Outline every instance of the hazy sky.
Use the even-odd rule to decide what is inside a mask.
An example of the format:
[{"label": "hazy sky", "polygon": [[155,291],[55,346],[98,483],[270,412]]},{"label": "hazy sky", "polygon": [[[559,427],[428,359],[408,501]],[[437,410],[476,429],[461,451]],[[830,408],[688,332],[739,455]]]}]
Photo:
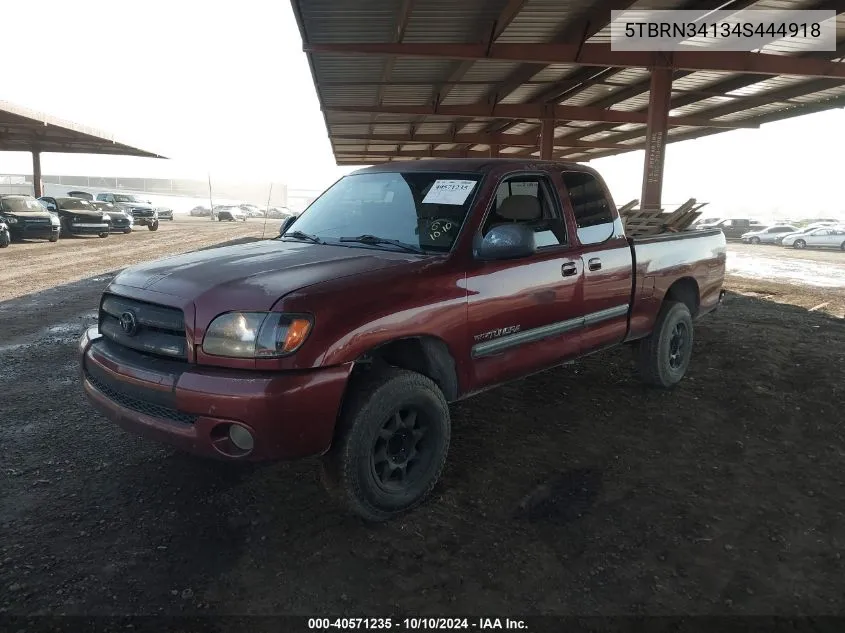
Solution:
[{"label": "hazy sky", "polygon": [[[335,166],[295,20],[288,0],[241,0],[229,3],[192,0],[148,0],[138,4],[111,0],[32,0],[4,3],[2,10],[4,59],[0,81],[0,99],[112,132],[121,140],[173,157],[172,161],[116,157],[44,154],[43,172],[88,175],[204,177],[207,172],[286,181],[291,188],[324,188],[347,170]],[[663,200],[672,203],[692,197],[711,202],[711,212],[778,212],[790,215],[844,214],[842,149],[845,145],[845,111],[834,111],[669,146]],[[639,197],[643,156],[638,152],[590,163],[605,175],[618,202]],[[32,164],[28,154],[0,153],[0,173],[30,173]]]}]

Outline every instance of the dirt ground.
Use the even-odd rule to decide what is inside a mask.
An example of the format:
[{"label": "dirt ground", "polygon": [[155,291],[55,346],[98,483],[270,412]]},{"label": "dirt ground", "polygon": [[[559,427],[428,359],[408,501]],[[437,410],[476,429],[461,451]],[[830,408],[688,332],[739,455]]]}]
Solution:
[{"label": "dirt ground", "polygon": [[[0,502],[0,614],[146,614],[455,615],[669,615],[673,614],[816,615],[845,613],[845,436],[842,404],[845,399],[845,321],[811,308],[833,292],[731,278],[725,308],[698,323],[692,366],[685,381],[670,393],[646,388],[636,380],[627,349],[605,353],[491,391],[454,407],[452,447],[443,479],[428,502],[409,515],[385,525],[369,526],[339,511],[323,493],[314,461],[239,468],[192,458],[127,434],[92,412],[77,385],[75,344],[83,328],[94,321],[97,298],[117,264],[161,254],[148,248],[171,236],[167,224],[159,233],[109,237],[112,253],[99,271],[77,267],[87,279],[0,303],[0,442],[2,446]],[[177,238],[179,250],[253,229],[207,224],[205,237]],[[1,276],[4,296],[23,295],[16,281]],[[59,257],[52,265],[60,277],[68,264]]]}]

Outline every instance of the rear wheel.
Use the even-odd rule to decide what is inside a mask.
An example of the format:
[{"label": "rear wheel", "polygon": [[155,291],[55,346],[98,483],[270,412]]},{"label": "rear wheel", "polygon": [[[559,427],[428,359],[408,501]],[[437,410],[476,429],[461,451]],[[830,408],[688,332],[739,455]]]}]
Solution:
[{"label": "rear wheel", "polygon": [[9,246],[11,242],[10,234],[6,231],[2,231],[0,234],[0,248],[5,248]]},{"label": "rear wheel", "polygon": [[344,406],[333,446],[323,459],[323,482],[352,512],[368,521],[384,521],[404,512],[421,503],[435,486],[444,465],[449,446],[451,425],[448,405],[441,391],[432,380],[415,372],[390,368],[363,379],[350,387],[351,393]]},{"label": "rear wheel", "polygon": [[803,240],[799,239],[794,242],[793,246],[797,249],[802,249],[806,247],[806,242]]},{"label": "rear wheel", "polygon": [[651,385],[666,388],[673,387],[683,378],[690,362],[693,342],[693,323],[689,308],[682,302],[665,301],[660,311],[652,334],[637,343],[636,356],[639,373],[643,381]]}]

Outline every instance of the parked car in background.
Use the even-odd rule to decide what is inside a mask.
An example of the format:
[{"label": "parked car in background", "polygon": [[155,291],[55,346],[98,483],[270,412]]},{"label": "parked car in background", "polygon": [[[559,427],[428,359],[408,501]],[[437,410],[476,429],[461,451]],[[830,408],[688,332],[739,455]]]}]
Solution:
[{"label": "parked car in background", "polygon": [[267,212],[266,217],[273,219],[283,219],[287,217],[290,217],[295,215],[293,211],[286,207],[270,207]]},{"label": "parked car in background", "polygon": [[42,196],[39,200],[51,211],[55,212],[59,218],[62,237],[73,235],[75,236],[98,235],[101,239],[109,236],[111,219],[109,215],[96,208],[88,201],[73,197],[60,197]]},{"label": "parked car in background", "polygon": [[46,239],[55,243],[60,237],[60,222],[57,216],[49,212],[48,208],[32,196],[19,194],[0,195],[0,221],[4,222],[10,234],[10,239]]},{"label": "parked car in background", "polygon": [[69,191],[66,196],[79,198],[84,199],[90,201],[94,201],[94,195],[88,192],[80,191]]},{"label": "parked car in background", "polygon": [[106,214],[111,218],[110,223],[110,230],[113,232],[121,232],[126,234],[131,233],[133,229],[134,219],[130,213],[110,203],[99,201],[89,201],[90,205]]},{"label": "parked car in background", "polygon": [[829,226],[814,228],[804,233],[795,233],[787,235],[782,242],[782,246],[790,246],[797,249],[802,249],[807,247],[828,248],[837,248],[845,251],[845,227],[841,226]]},{"label": "parked car in background", "polygon": [[721,230],[727,239],[739,239],[744,234],[751,231],[758,231],[766,228],[766,224],[750,219],[741,218],[737,219],[725,219],[707,227]]},{"label": "parked car in background", "polygon": [[723,220],[721,218],[710,217],[712,218],[703,218],[696,221],[692,226],[692,228],[697,229],[702,229],[709,228]]},{"label": "parked car in background", "polygon": [[11,242],[11,238],[8,227],[4,220],[0,216],[0,248],[4,248],[8,247]]},{"label": "parked car in background", "polygon": [[254,205],[250,204],[242,204],[238,206],[245,213],[247,217],[264,217],[264,213],[261,209]]},{"label": "parked car in background", "polygon": [[741,236],[741,240],[745,243],[756,244],[773,244],[777,243],[779,238],[787,234],[797,231],[797,227],[790,225],[775,225],[764,229],[747,232]]},{"label": "parked car in background", "polygon": [[217,212],[217,217],[218,221],[234,221],[238,220],[246,222],[247,218],[246,213],[238,206],[230,206],[224,205],[219,208]]},{"label": "parked car in background", "polygon": [[165,220],[172,221],[174,220],[173,211],[170,207],[157,206],[156,208],[158,215],[159,220]]},{"label": "parked car in background", "polygon": [[154,231],[158,230],[159,224],[158,210],[147,200],[143,200],[134,194],[103,192],[96,194],[96,200],[111,203],[127,211],[132,215],[135,225],[140,226],[146,226],[150,231]]},{"label": "parked car in background", "polygon": [[78,346],[82,387],[90,402],[107,418],[129,430],[206,457],[241,462],[321,456],[325,485],[356,514],[370,521],[387,520],[419,504],[435,486],[447,458],[451,426],[449,403],[613,346],[630,344],[643,382],[668,389],[682,381],[693,355],[696,322],[722,304],[727,242],[718,229],[629,238],[599,173],[580,164],[522,159],[441,160],[382,164],[342,177],[277,239],[184,254],[129,267],[112,279],[99,302],[98,324],[86,330]]},{"label": "parked car in background", "polygon": [[202,205],[198,205],[190,210],[189,215],[193,217],[210,217],[212,212],[210,208]]},{"label": "parked car in background", "polygon": [[781,236],[776,240],[775,244],[783,245],[784,239],[794,236],[804,235],[818,228],[825,228],[831,226],[838,226],[838,224],[827,221],[821,221],[812,223],[800,228],[798,228],[792,233],[788,233]]}]

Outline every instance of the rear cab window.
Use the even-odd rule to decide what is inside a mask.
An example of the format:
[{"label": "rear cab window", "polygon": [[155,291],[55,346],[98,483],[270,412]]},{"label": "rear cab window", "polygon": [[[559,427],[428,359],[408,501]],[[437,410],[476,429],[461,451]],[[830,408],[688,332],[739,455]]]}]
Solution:
[{"label": "rear cab window", "polygon": [[579,242],[583,245],[598,244],[606,241],[612,238],[624,235],[621,219],[614,218],[613,207],[605,192],[603,185],[592,173],[577,171],[566,171],[561,174],[576,223],[576,229]]}]

